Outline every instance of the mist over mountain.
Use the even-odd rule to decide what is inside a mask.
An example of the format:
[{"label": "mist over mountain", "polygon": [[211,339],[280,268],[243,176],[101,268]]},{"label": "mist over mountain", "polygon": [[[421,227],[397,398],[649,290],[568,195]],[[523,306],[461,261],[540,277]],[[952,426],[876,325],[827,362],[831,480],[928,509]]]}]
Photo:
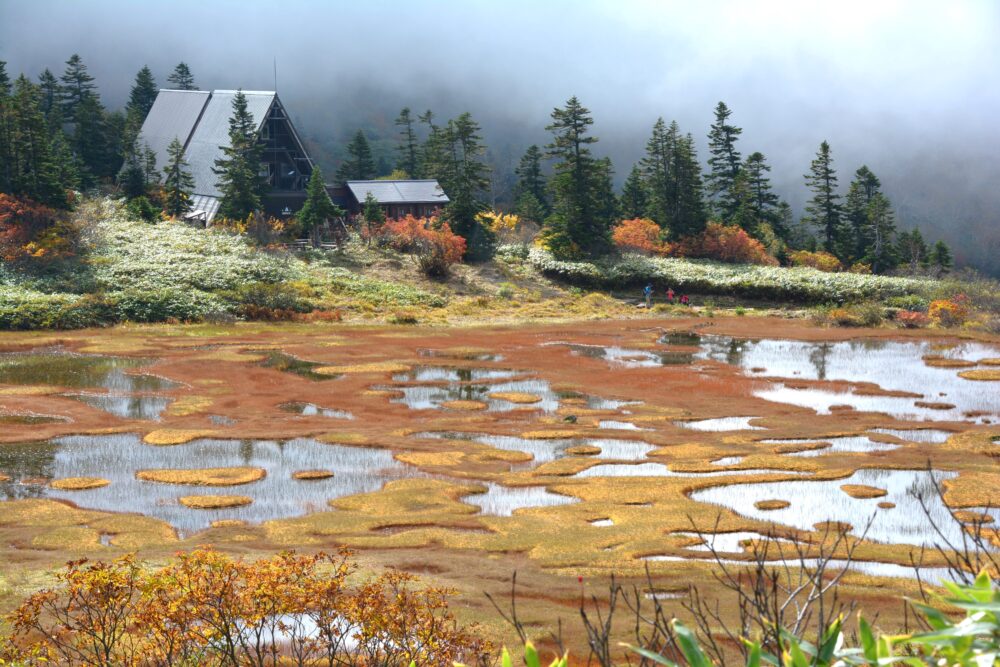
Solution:
[{"label": "mist over mountain", "polygon": [[550,111],[574,94],[594,113],[595,153],[612,158],[619,184],[642,154],[652,125],[660,115],[695,135],[703,163],[713,106],[721,99],[735,112],[731,121],[744,129],[738,145],[744,155],[758,149],[767,155],[775,188],[800,214],[808,194],[802,177],[822,140],[831,144],[843,194],[856,168],[866,163],[878,176],[897,210],[901,229],[919,226],[929,240],[942,238],[954,247],[957,260],[1000,276],[1000,79],[1000,4],[988,1],[709,2],[630,1],[626,2],[461,2],[444,0],[345,2],[294,0],[281,3],[218,1],[131,2],[124,0],[0,0],[0,56],[13,76],[23,72],[35,78],[46,66],[59,75],[69,55],[79,53],[96,79],[107,107],[123,106],[137,69],[148,64],[161,87],[178,61],[188,62],[200,88],[273,89],[277,62],[277,90],[317,160],[332,174],[350,135],[362,126],[371,137],[377,158],[391,162],[396,130],[392,121],[404,105],[418,112],[431,108],[441,120],[467,110],[481,123],[495,173],[495,193],[502,202],[520,153],[531,143],[546,143]]}]

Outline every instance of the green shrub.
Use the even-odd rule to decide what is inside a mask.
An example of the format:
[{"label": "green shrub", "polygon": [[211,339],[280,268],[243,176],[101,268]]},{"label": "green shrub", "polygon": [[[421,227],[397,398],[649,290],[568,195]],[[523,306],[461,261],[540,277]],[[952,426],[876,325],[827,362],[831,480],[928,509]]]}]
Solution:
[{"label": "green shrub", "polygon": [[145,196],[140,196],[129,200],[126,205],[126,209],[128,213],[132,218],[150,223],[159,221],[161,218],[161,212],[159,208]]},{"label": "green shrub", "polygon": [[128,290],[114,294],[117,301],[117,311],[120,320],[146,323],[172,321],[196,322],[214,318],[226,310],[223,304],[213,295],[193,290],[187,290],[169,287],[152,290]]},{"label": "green shrub", "polygon": [[903,310],[926,313],[930,302],[929,298],[914,294],[893,296],[886,299],[886,306]]},{"label": "green shrub", "polygon": [[255,282],[240,286],[235,289],[220,293],[223,299],[233,304],[237,310],[245,306],[251,306],[258,309],[280,310],[303,313],[312,311],[312,305],[306,297],[308,289],[301,285],[285,283],[271,283]]}]

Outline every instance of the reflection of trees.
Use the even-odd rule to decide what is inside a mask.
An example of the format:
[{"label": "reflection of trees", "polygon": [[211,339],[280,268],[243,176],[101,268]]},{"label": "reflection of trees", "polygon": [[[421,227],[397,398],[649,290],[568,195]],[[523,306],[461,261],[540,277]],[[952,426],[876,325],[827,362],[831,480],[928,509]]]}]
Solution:
[{"label": "reflection of trees", "polygon": [[833,345],[829,343],[820,343],[812,346],[809,355],[809,360],[813,367],[819,380],[826,380],[829,357],[833,349]]},{"label": "reflection of trees", "polygon": [[456,370],[458,380],[462,382],[470,382],[473,378],[472,369],[466,368],[461,368]]},{"label": "reflection of trees", "polygon": [[31,478],[49,478],[53,476],[54,461],[58,446],[53,442],[6,444],[0,448],[0,469],[12,478],[9,482],[0,482],[0,497],[9,500],[44,497],[46,488],[44,484],[21,484],[20,480]]},{"label": "reflection of trees", "polygon": [[250,465],[254,459],[254,441],[250,440],[241,440],[240,445],[239,454],[245,466],[246,465]]}]

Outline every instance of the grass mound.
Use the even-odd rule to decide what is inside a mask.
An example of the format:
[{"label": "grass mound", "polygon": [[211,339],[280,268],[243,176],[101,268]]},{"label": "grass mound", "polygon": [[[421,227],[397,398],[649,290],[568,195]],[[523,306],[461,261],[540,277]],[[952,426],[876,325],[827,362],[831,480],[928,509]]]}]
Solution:
[{"label": "grass mound", "polygon": [[53,488],[61,490],[86,490],[104,487],[111,483],[107,479],[91,477],[72,477],[53,480],[49,485]]},{"label": "grass mound", "polygon": [[246,496],[232,495],[192,495],[179,498],[179,502],[185,506],[194,509],[218,509],[245,506],[252,503],[252,499]]},{"label": "grass mound", "polygon": [[248,467],[225,467],[221,468],[187,469],[161,469],[141,470],[136,472],[136,478],[140,480],[160,483],[203,486],[231,486],[247,484],[263,479],[266,475],[266,471],[262,468]]}]

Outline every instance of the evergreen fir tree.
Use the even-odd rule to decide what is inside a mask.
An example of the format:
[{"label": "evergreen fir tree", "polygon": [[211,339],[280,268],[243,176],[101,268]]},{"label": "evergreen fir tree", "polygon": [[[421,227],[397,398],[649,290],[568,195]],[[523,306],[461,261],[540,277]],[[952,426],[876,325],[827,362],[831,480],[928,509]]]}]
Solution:
[{"label": "evergreen fir tree", "polygon": [[844,237],[842,222],[840,198],[836,191],[837,185],[837,178],[828,141],[823,141],[815,159],[811,162],[810,173],[804,176],[807,185],[813,194],[806,207],[808,220],[819,230],[826,251],[840,258],[844,258],[843,245]]},{"label": "evergreen fir tree", "polygon": [[548,215],[548,212],[536,196],[529,192],[523,192],[516,200],[514,212],[524,220],[542,224]]},{"label": "evergreen fir tree", "polygon": [[65,134],[61,129],[57,129],[52,135],[50,146],[50,152],[54,167],[56,179],[62,191],[75,190],[81,188],[80,166],[77,158],[72,151],[70,144]]},{"label": "evergreen fir tree", "polygon": [[61,86],[59,81],[47,67],[39,77],[41,98],[41,109],[53,131],[57,128],[61,129],[62,117],[60,104],[61,96]]},{"label": "evergreen fir tree", "polygon": [[9,105],[10,107],[11,84],[6,71],[6,61],[0,61],[0,192],[6,192],[10,191],[13,172],[13,166],[11,162],[11,123]]},{"label": "evergreen fir tree", "polygon": [[874,273],[881,273],[894,267],[897,262],[896,249],[893,244],[896,232],[895,221],[895,216],[888,198],[880,192],[875,191],[867,205],[865,218],[864,233],[865,238],[870,239],[864,253],[859,259],[864,262],[870,264]]},{"label": "evergreen fir tree", "polygon": [[[541,207],[542,217],[533,219],[542,220],[548,213],[548,202],[546,190],[546,180],[543,174],[541,165],[542,153],[537,145],[531,145],[525,152],[515,170],[518,180],[516,190],[519,200],[527,194]],[[526,203],[532,200],[526,198]]]},{"label": "evergreen fir tree", "polygon": [[321,239],[320,235],[323,225],[333,218],[342,217],[345,213],[340,207],[336,206],[330,198],[324,183],[320,166],[315,166],[308,182],[306,200],[295,218],[303,230],[308,233],[315,248],[320,246]]},{"label": "evergreen fir tree", "polygon": [[953,266],[953,261],[951,252],[945,241],[939,240],[934,245],[931,252],[930,259],[931,263],[937,268],[938,277],[948,272]]},{"label": "evergreen fir tree", "polygon": [[869,207],[873,199],[881,193],[879,180],[869,168],[863,165],[855,172],[855,176],[849,187],[845,203],[844,214],[848,228],[844,231],[849,233],[851,237],[849,245],[850,259],[859,259],[864,257],[868,252],[873,242],[869,217]]},{"label": "evergreen fir tree", "polygon": [[705,229],[707,215],[704,199],[701,168],[697,155],[693,137],[688,133],[677,141],[673,157],[673,177],[677,184],[677,198],[671,216],[672,231],[679,237],[697,235]]},{"label": "evergreen fir tree", "polygon": [[259,174],[262,155],[262,148],[257,139],[257,124],[248,109],[246,96],[239,90],[232,100],[233,112],[229,122],[229,145],[221,147],[225,157],[216,160],[213,171],[219,178],[217,185],[222,194],[221,202],[218,211],[222,217],[234,220],[243,220],[262,207],[262,197],[266,190],[266,184]]},{"label": "evergreen fir tree", "polygon": [[136,75],[135,82],[131,89],[129,99],[126,108],[127,116],[140,127],[151,109],[158,93],[156,83],[151,71],[147,66],[143,66]]},{"label": "evergreen fir tree", "polygon": [[547,220],[544,238],[554,253],[561,257],[573,257],[583,255],[596,256],[606,253],[610,247],[610,229],[612,220],[601,213],[608,207],[601,202],[599,193],[606,178],[606,171],[592,155],[589,146],[597,141],[596,137],[588,136],[589,126],[594,123],[590,113],[575,96],[569,99],[564,107],[553,109],[552,122],[546,129],[553,133],[553,142],[547,146],[547,155],[556,159],[550,186],[554,199],[552,216]]},{"label": "evergreen fir tree", "polygon": [[404,107],[395,121],[395,125],[400,127],[401,142],[397,149],[399,156],[395,167],[404,171],[412,178],[421,178],[420,167],[419,145],[414,126],[414,121],[410,108]]},{"label": "evergreen fir tree", "polygon": [[117,153],[114,149],[115,133],[108,124],[105,110],[95,93],[83,97],[75,111],[75,120],[72,140],[73,148],[83,167],[82,179],[84,187],[90,188],[96,185],[99,179],[114,175],[119,164]]},{"label": "evergreen fir tree", "polygon": [[741,169],[741,173],[745,174],[745,182],[748,199],[747,203],[754,219],[768,224],[781,239],[787,233],[787,229],[783,228],[778,212],[779,198],[772,190],[770,180],[766,174],[772,170],[762,153],[755,152],[747,156]]},{"label": "evergreen fir tree", "polygon": [[347,146],[348,157],[344,161],[336,173],[336,178],[339,182],[344,183],[349,180],[369,180],[375,177],[375,165],[370,146],[362,130],[359,129]]},{"label": "evergreen fir tree", "polygon": [[8,110],[6,115],[9,123],[10,145],[8,151],[10,155],[10,176],[9,191],[15,194],[26,196],[53,207],[62,208],[67,207],[66,186],[59,179],[60,170],[56,164],[51,149],[51,142],[46,121],[40,107],[40,90],[22,75],[15,82],[11,96],[3,101]]},{"label": "evergreen fir tree", "polygon": [[646,146],[646,155],[640,162],[648,194],[648,216],[664,229],[670,228],[677,201],[677,183],[673,171],[674,153],[676,146],[678,130],[676,124],[672,124],[669,131],[662,117],[654,124],[652,135]]},{"label": "evergreen fir tree", "polygon": [[126,157],[123,170],[119,175],[119,182],[126,196],[129,200],[145,195],[147,186],[145,172],[138,155],[133,151]]},{"label": "evergreen fir tree", "polygon": [[741,155],[734,146],[743,130],[727,122],[732,113],[725,103],[720,101],[715,108],[715,121],[711,126],[708,137],[710,157],[708,161],[710,169],[707,179],[709,197],[717,214],[725,221],[734,213],[738,205],[732,191],[733,185],[741,167]]},{"label": "evergreen fir tree", "polygon": [[96,97],[94,79],[88,72],[87,67],[78,54],[73,54],[66,63],[66,69],[61,77],[60,100],[64,117],[68,122],[78,122],[77,112],[87,99]]},{"label": "evergreen fir tree", "polygon": [[489,185],[488,168],[483,161],[485,150],[480,133],[480,128],[467,111],[451,121],[438,135],[438,140],[443,150],[434,171],[430,176],[437,178],[450,200],[444,211],[444,219],[448,221],[453,232],[466,239],[466,259],[482,259],[491,255],[494,239],[492,233],[477,220],[478,214],[487,208],[483,200],[483,193]]},{"label": "evergreen fir tree", "polygon": [[163,168],[164,182],[164,188],[165,212],[172,217],[181,217],[190,210],[190,201],[195,183],[192,175],[188,170],[188,165],[184,156],[184,148],[178,138],[174,136],[167,148],[167,165]]},{"label": "evergreen fir tree", "polygon": [[167,77],[167,82],[172,85],[172,89],[181,90],[200,90],[195,84],[193,76],[187,64],[181,61],[175,68],[173,72]]},{"label": "evergreen fir tree", "polygon": [[921,266],[926,266],[929,260],[928,248],[919,228],[915,228],[910,232],[905,232],[898,235],[897,240],[897,248],[899,255],[900,262],[908,267],[911,272],[915,273]]},{"label": "evergreen fir tree", "polygon": [[647,192],[642,173],[636,164],[632,169],[624,184],[620,200],[621,215],[623,219],[633,219],[643,217],[646,213],[648,202]]}]

